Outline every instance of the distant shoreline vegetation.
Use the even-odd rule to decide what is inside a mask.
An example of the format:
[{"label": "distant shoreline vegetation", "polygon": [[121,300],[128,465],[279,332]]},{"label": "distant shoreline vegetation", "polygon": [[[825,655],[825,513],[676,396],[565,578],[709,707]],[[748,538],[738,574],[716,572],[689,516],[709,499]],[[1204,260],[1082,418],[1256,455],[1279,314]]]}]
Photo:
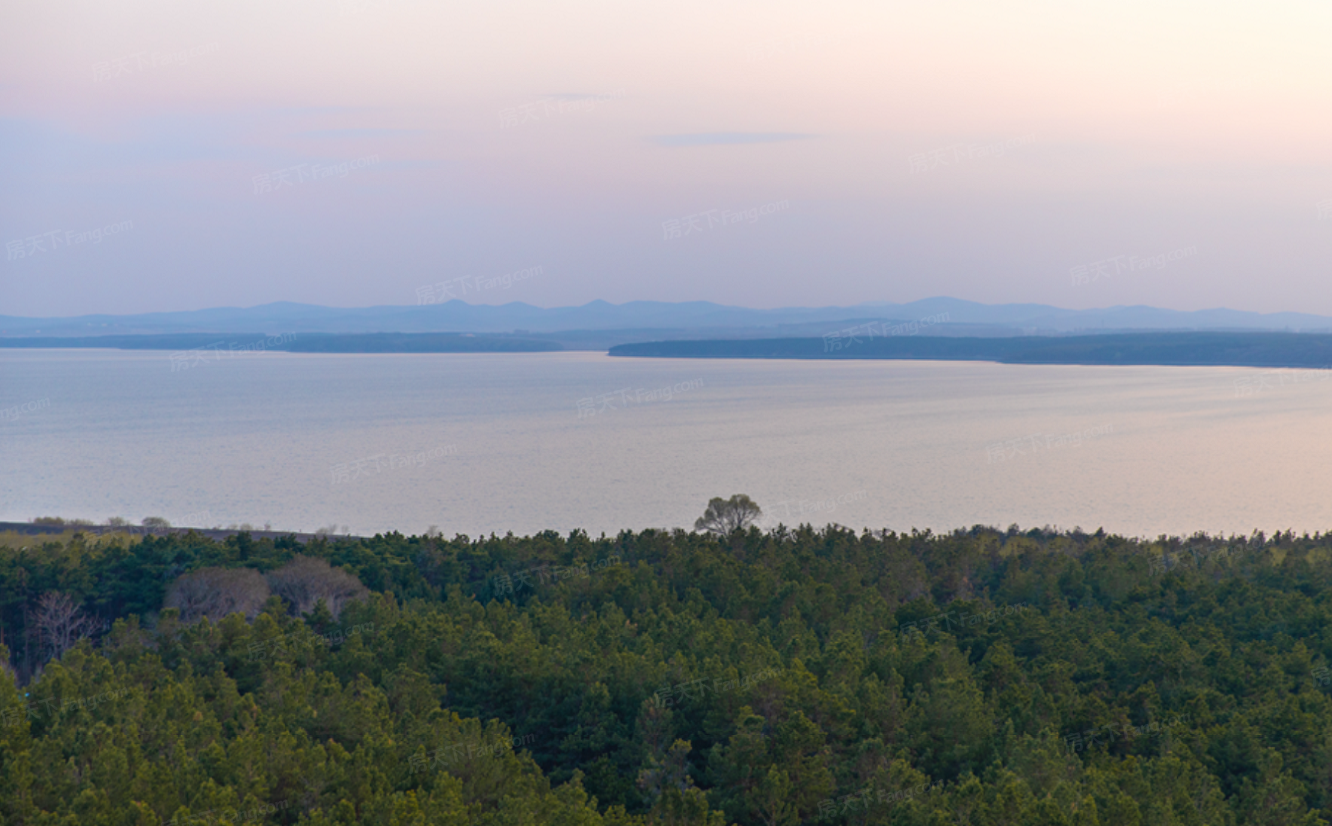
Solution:
[{"label": "distant shoreline vegetation", "polygon": [[1093,335],[999,337],[901,336],[865,340],[853,348],[827,349],[823,338],[666,341],[619,345],[609,349],[610,356],[661,358],[802,359],[848,359],[978,361],[1020,364],[1215,366],[1332,368],[1332,335],[1318,334],[1252,332],[1170,332]]},{"label": "distant shoreline vegetation", "polygon": [[[138,542],[145,536],[182,538],[193,532],[206,542],[218,542],[227,537],[245,534],[270,541],[284,540],[283,547],[310,541],[325,543],[364,542],[392,536],[414,537],[418,534],[393,531],[371,535],[333,534],[324,529],[313,532],[244,524],[219,529],[172,523],[155,516],[143,521],[156,524],[145,529],[118,518],[107,525],[90,519],[43,516],[24,522],[0,522],[0,553],[5,548],[4,533],[12,539],[22,536],[38,537],[44,542],[62,542],[82,533],[90,540],[101,535],[108,542]],[[1081,540],[1095,536],[1159,551],[1168,569],[1172,554],[1162,548],[1203,545],[1266,546],[1268,533],[1255,528],[1251,534],[1197,531],[1190,535],[1162,534],[1154,537],[1138,536],[1099,529],[1091,534],[1079,527],[1069,528],[1051,526],[1023,528],[1015,523],[1004,529],[998,526],[978,524],[939,532],[929,529],[860,528],[858,533],[881,540],[893,536],[945,537],[988,533],[1049,539],[1065,537]],[[858,532],[848,526],[831,521],[821,526],[811,519],[791,525],[764,527],[751,522],[741,532],[756,531],[758,535],[790,540],[793,530],[803,526],[815,531]],[[666,528],[624,529],[620,537],[636,535],[679,538],[690,534],[705,537],[707,529]],[[1290,541],[1298,537],[1332,546],[1332,532],[1292,531],[1275,531],[1270,541]],[[533,570],[543,584],[579,575],[573,567],[563,571],[544,563]],[[482,542],[460,533],[450,540],[434,526],[419,535],[421,542],[452,543]],[[613,554],[598,560],[588,570],[593,573],[602,568],[633,562]],[[513,541],[536,541],[558,535],[557,531],[547,530],[525,535],[509,534]],[[865,497],[861,490],[838,499],[855,502]],[[507,593],[502,571],[495,574],[500,590],[494,593]],[[512,582],[531,585],[522,572],[512,575]],[[584,537],[584,529],[574,528],[572,534]],[[600,541],[611,541],[604,535]]]},{"label": "distant shoreline vegetation", "polygon": [[[1213,366],[1332,369],[1332,335],[1321,333],[1187,331],[1048,336],[973,337],[912,335],[887,335],[856,340],[854,347],[829,348],[826,337],[680,340],[619,344],[608,349],[609,356],[662,358],[935,360],[942,361],[986,361],[1010,364]],[[230,340],[245,342],[261,339],[269,351],[312,353],[427,353],[550,352],[567,350],[558,333],[530,333],[518,331],[512,334],[427,333],[287,334],[266,337],[263,333],[150,334],[73,337],[0,337],[0,348],[29,349],[84,348],[187,351],[231,346]]]}]

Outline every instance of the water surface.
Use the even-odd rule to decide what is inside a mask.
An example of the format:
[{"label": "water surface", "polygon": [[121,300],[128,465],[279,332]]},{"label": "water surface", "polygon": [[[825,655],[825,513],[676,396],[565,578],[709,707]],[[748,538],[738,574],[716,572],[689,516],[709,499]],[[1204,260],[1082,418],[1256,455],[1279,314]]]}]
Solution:
[{"label": "water surface", "polygon": [[1332,530],[1332,380],[1323,372],[1239,368],[1039,366],[957,362],[613,359],[596,353],[311,355],[268,352],[198,360],[185,370],[166,353],[93,350],[2,350],[0,362],[0,520],[23,520],[46,514],[89,518],[163,516],[176,524],[221,525],[243,522],[301,531],[344,524],[354,533],[417,532],[435,524],[448,535],[583,529],[595,534],[629,528],[691,526],[711,496],[748,492],[766,511],[763,525],[834,522],[852,527],[949,530],[975,524],[1099,528],[1131,535]]}]

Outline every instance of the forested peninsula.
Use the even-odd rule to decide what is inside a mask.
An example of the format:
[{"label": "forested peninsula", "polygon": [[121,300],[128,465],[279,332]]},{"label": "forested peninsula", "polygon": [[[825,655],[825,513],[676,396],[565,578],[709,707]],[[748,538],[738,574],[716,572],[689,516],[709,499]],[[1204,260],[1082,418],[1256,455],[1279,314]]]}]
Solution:
[{"label": "forested peninsula", "polygon": [[1239,332],[1183,332],[1092,335],[995,337],[962,337],[914,335],[874,335],[870,332],[843,330],[818,338],[800,338],[663,341],[621,345],[609,348],[610,356],[676,358],[964,360],[1020,364],[1227,366],[1332,368],[1332,335],[1295,333]]},{"label": "forested peninsula", "polygon": [[805,526],[720,534],[649,530],[593,539],[582,532],[480,538],[389,535],[338,540],[167,535],[0,536],[0,822],[7,824],[535,824],[744,824],[1079,824],[1325,824],[1332,818],[1332,534],[1129,539],[1097,532],[976,528],[942,535]]}]

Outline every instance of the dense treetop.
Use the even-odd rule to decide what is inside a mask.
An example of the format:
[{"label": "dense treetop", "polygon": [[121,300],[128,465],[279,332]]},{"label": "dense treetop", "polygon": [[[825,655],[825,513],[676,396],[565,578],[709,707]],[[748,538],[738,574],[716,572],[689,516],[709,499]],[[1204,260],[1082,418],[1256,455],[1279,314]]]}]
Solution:
[{"label": "dense treetop", "polygon": [[593,539],[583,533],[451,539],[393,534],[339,541],[102,536],[0,549],[0,630],[10,667],[0,678],[0,824],[310,823],[315,824],[797,824],[1317,824],[1332,821],[1332,536],[1195,537],[1144,542],[1096,533],[976,529],[942,535],[801,528],[722,535],[650,531]]}]

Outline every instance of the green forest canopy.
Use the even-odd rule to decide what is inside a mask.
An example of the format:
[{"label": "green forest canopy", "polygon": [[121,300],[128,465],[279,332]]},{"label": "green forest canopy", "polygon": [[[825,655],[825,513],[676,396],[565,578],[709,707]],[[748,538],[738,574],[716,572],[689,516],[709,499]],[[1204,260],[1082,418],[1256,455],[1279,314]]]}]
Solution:
[{"label": "green forest canopy", "polygon": [[[1320,824],[1332,819],[1331,535],[1131,540],[1100,533],[974,529],[943,535],[802,528],[723,535],[651,531],[592,539],[583,533],[446,539],[396,534],[302,545],[291,539],[87,536],[0,550],[0,655],[10,663],[0,678],[0,824],[727,824]],[[244,583],[246,612],[189,623],[163,604],[188,583]],[[319,566],[299,555],[329,562],[351,596],[334,611],[320,600],[301,617],[291,612],[292,570]],[[51,609],[65,596],[84,624],[60,659],[45,662]],[[205,569],[253,569],[227,577]]]}]

